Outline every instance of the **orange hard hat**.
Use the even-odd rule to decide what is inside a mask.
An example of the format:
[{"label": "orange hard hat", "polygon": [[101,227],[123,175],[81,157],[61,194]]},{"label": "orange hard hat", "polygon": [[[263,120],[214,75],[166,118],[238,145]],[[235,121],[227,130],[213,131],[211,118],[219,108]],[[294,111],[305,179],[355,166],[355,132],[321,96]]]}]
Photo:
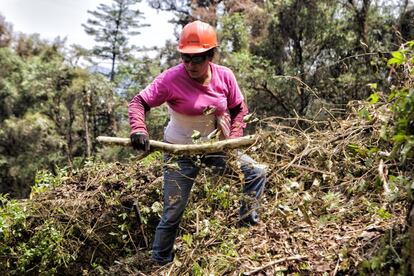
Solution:
[{"label": "orange hard hat", "polygon": [[204,52],[218,46],[216,33],[213,27],[206,23],[197,20],[186,25],[184,27],[182,31],[177,49],[181,53],[192,54]]}]

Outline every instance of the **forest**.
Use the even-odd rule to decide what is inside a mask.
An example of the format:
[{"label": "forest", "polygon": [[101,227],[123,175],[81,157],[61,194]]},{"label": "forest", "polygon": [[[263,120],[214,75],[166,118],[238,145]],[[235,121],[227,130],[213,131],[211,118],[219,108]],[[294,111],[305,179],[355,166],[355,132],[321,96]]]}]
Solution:
[{"label": "forest", "polygon": [[[67,45],[65,39],[46,40],[39,34],[16,33],[6,14],[0,14],[0,274],[5,275],[97,275],[355,275],[412,275],[414,271],[414,239],[412,199],[414,175],[414,3],[409,0],[209,0],[147,0],[151,8],[172,13],[176,39],[150,49],[142,45],[132,45],[130,38],[140,35],[140,28],[149,28],[143,13],[134,7],[142,0],[114,0],[109,5],[101,4],[87,14],[90,19],[82,25],[86,33],[95,38],[96,44],[91,50],[78,45]],[[155,268],[148,262],[154,233],[162,211],[162,152],[154,151],[143,157],[130,147],[105,145],[97,141],[97,136],[129,137],[128,102],[163,71],[181,62],[176,46],[182,27],[195,20],[207,22],[216,28],[220,46],[213,62],[231,68],[245,97],[251,115],[245,133],[258,137],[253,146],[243,149],[268,168],[268,180],[261,205],[261,223],[251,228],[236,228],[242,176],[238,180],[215,177],[207,169],[198,176],[177,237],[174,262],[164,267]],[[166,106],[151,109],[146,120],[151,139],[161,141],[168,117]],[[102,60],[110,67],[100,67]]]}]

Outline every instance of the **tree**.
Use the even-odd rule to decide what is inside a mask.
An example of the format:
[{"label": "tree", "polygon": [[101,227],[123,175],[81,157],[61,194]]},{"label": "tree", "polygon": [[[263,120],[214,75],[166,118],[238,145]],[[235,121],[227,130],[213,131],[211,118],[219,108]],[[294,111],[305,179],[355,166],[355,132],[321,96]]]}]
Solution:
[{"label": "tree", "polygon": [[10,42],[11,44],[12,36],[12,25],[5,21],[5,19],[0,13],[0,48],[9,46]]},{"label": "tree", "polygon": [[114,81],[115,70],[117,62],[127,60],[129,52],[133,49],[128,46],[129,38],[132,36],[140,34],[140,32],[135,30],[149,25],[140,23],[140,19],[144,19],[143,13],[132,7],[142,0],[113,0],[112,5],[100,4],[96,11],[88,11],[95,19],[88,19],[86,24],[82,24],[87,34],[95,37],[95,41],[100,44],[93,47],[93,53],[100,58],[111,61],[110,81]]},{"label": "tree", "polygon": [[217,24],[218,18],[217,14],[220,9],[218,5],[227,1],[221,0],[148,0],[149,5],[153,8],[159,10],[173,12],[176,18],[169,21],[170,22],[182,27],[188,23],[195,20],[200,20],[208,23],[214,26]]}]

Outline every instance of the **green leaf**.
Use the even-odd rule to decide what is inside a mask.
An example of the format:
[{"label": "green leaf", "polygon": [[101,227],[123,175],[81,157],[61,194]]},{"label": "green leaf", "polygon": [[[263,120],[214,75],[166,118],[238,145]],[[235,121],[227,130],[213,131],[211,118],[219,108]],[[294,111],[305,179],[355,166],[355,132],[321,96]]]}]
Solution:
[{"label": "green leaf", "polygon": [[403,54],[399,51],[395,51],[390,54],[395,58],[402,60],[404,59],[404,58]]},{"label": "green leaf", "polygon": [[398,133],[400,134],[397,134],[393,136],[393,140],[398,143],[399,143],[403,142],[407,140],[407,136],[404,134]]},{"label": "green leaf", "polygon": [[128,216],[128,214],[126,213],[122,213],[117,216],[121,217],[123,220],[127,220],[126,219]]},{"label": "green leaf", "polygon": [[392,58],[388,60],[387,65],[391,65],[395,64],[400,65],[402,64],[402,61],[396,58]]},{"label": "green leaf", "polygon": [[395,51],[391,53],[393,57],[392,58],[388,60],[387,64],[390,65],[394,64],[401,65],[404,61],[405,59],[403,53],[399,51]]},{"label": "green leaf", "polygon": [[196,130],[193,130],[193,132],[191,136],[192,139],[195,140],[199,139],[201,136],[201,135],[200,131]]},{"label": "green leaf", "polygon": [[378,102],[380,98],[378,93],[374,93],[370,95],[369,98],[371,104],[374,104]]},{"label": "green leaf", "polygon": [[194,262],[192,268],[192,275],[197,276],[201,276],[203,275],[203,271],[199,264],[196,262]]},{"label": "green leaf", "polygon": [[369,111],[367,110],[369,109],[364,108],[362,109],[358,112],[359,118],[369,121],[373,118],[372,117]]},{"label": "green leaf", "polygon": [[184,242],[187,242],[185,243],[189,246],[187,247],[191,247],[193,239],[191,234],[184,234],[182,238]]},{"label": "green leaf", "polygon": [[381,208],[377,211],[377,213],[379,216],[380,217],[383,219],[388,219],[392,218],[392,214],[388,212],[385,209]]},{"label": "green leaf", "polygon": [[401,151],[401,155],[406,156],[407,156],[412,149],[413,149],[414,143],[413,141],[410,141],[406,143],[403,147]]}]

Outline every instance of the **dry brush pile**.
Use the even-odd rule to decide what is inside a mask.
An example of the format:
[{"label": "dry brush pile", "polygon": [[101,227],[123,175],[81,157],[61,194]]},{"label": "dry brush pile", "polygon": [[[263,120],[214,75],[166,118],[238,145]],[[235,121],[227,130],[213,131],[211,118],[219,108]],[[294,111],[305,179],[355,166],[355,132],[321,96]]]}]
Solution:
[{"label": "dry brush pile", "polygon": [[[314,123],[297,119],[298,124],[309,126],[308,130],[276,124],[271,118],[261,122],[270,134],[245,151],[268,168],[268,182],[260,207],[261,221],[257,226],[246,228],[237,227],[242,175],[237,179],[212,175],[207,168],[196,179],[189,204],[180,227],[174,262],[163,267],[152,266],[149,260],[152,238],[162,210],[162,157],[159,151],[139,161],[131,160],[130,164],[89,164],[80,171],[56,177],[44,175],[29,200],[15,204],[15,212],[19,208],[26,211],[11,235],[3,237],[0,259],[0,272],[12,274],[30,271],[68,274],[171,275],[240,275],[273,275],[278,273],[323,274],[353,274],[359,272],[372,273],[396,271],[407,271],[406,218],[409,197],[408,182],[413,180],[408,163],[402,169],[389,156],[389,145],[380,138],[382,123],[388,112],[386,106],[369,107],[356,103],[349,106],[352,111],[347,119],[328,121],[323,129]],[[135,205],[139,206],[143,225],[138,225]],[[13,204],[4,200],[2,214],[5,218],[5,206]],[[362,116],[366,111],[370,114],[369,118]],[[234,167],[234,158],[230,165]]]}]

